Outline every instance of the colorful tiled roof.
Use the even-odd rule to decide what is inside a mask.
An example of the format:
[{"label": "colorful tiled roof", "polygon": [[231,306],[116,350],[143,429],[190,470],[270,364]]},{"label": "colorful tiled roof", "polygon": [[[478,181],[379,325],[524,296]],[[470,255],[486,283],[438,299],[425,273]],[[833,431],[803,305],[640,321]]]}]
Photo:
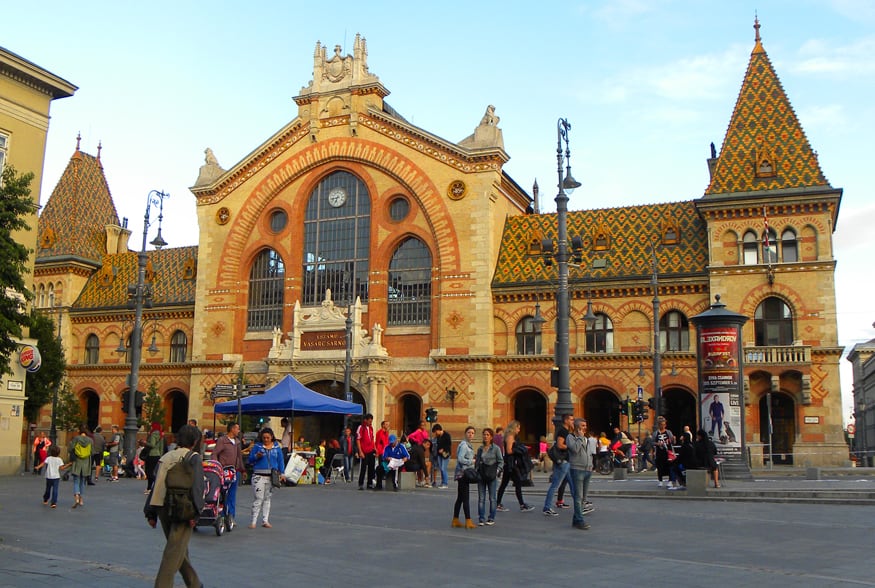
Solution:
[{"label": "colorful tiled roof", "polygon": [[99,158],[82,152],[77,148],[68,165],[53,191],[39,218],[36,261],[72,257],[98,263],[107,252],[105,226],[110,225],[119,226],[118,215]]},{"label": "colorful tiled roof", "polygon": [[819,165],[817,155],[812,149],[777,75],[762,45],[758,20],[755,24],[756,39],[747,70],[724,140],[714,173],[705,195],[799,188],[829,185]]},{"label": "colorful tiled roof", "polygon": [[[579,235],[583,241],[583,263],[589,270],[571,269],[569,281],[583,283],[589,280],[634,279],[649,276],[651,271],[650,238],[656,238],[663,242],[663,237],[671,228],[678,237],[676,244],[665,244],[656,249],[660,275],[682,275],[704,274],[708,258],[705,223],[697,212],[693,201],[678,202],[569,212],[567,218],[569,239]],[[506,221],[493,282],[494,288],[555,284],[557,273],[556,266],[546,267],[538,251],[542,239],[557,240],[557,214],[510,216]],[[599,236],[604,238],[602,251],[594,249]],[[605,261],[605,268],[591,267],[596,259]]]},{"label": "colorful tiled roof", "polygon": [[[152,285],[153,293],[152,297],[153,307],[194,304],[196,288],[196,263],[198,251],[197,245],[184,247],[147,251],[147,282]],[[137,252],[127,252],[102,256],[102,268],[92,275],[74,304],[72,309],[106,309],[127,308],[128,299],[127,286],[137,284]]]}]

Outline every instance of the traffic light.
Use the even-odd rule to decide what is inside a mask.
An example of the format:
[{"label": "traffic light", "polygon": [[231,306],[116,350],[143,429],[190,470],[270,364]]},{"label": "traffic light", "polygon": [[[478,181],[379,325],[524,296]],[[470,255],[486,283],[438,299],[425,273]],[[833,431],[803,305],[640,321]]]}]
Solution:
[{"label": "traffic light", "polygon": [[123,412],[127,414],[129,411],[129,390],[123,391],[121,396],[122,404],[122,408]]},{"label": "traffic light", "polygon": [[135,395],[135,412],[137,417],[140,418],[142,414],[142,411],[145,399],[145,395],[142,391],[137,391]]},{"label": "traffic light", "polygon": [[651,397],[647,399],[647,404],[650,410],[656,410],[655,397]]},{"label": "traffic light", "polygon": [[426,421],[432,423],[437,422],[438,412],[435,408],[429,408],[425,410],[426,416]]}]

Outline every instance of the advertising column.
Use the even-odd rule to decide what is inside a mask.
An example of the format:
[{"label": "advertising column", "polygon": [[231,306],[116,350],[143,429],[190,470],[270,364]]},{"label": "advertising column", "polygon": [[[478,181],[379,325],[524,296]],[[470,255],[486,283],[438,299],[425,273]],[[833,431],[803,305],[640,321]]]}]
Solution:
[{"label": "advertising column", "polygon": [[749,320],[746,316],[727,310],[717,294],[709,310],[690,318],[697,330],[697,354],[700,426],[711,438],[717,449],[718,456],[749,473],[745,456],[745,425],[743,395],[743,378],[741,328]]}]

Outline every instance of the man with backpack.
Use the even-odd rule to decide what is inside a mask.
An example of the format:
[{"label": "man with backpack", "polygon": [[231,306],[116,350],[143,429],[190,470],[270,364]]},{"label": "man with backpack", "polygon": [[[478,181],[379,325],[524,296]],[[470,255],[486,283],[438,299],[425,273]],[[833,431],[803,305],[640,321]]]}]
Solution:
[{"label": "man with backpack", "polygon": [[186,586],[202,586],[197,574],[192,566],[188,553],[188,545],[194,528],[204,505],[204,478],[201,455],[198,451],[201,435],[197,427],[186,425],[180,428],[176,436],[177,448],[166,453],[160,458],[154,484],[144,507],[144,513],[149,525],[154,528],[159,520],[167,542],[155,581],[155,588],[172,588],[176,572],[181,574]]},{"label": "man with backpack", "polygon": [[568,450],[566,439],[573,424],[573,414],[563,414],[562,423],[557,425],[554,437],[555,441],[548,454],[553,463],[553,469],[550,486],[547,493],[543,509],[543,515],[553,517],[558,516],[557,512],[550,507],[555,493],[563,480],[567,479],[574,493],[573,481],[570,476],[570,465],[568,459]]}]

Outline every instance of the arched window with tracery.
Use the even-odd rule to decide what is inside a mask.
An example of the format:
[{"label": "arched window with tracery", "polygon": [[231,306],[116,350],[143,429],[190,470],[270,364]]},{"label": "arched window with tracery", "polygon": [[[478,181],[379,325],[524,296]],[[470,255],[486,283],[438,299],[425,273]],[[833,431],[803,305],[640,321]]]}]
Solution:
[{"label": "arched window with tracery", "polygon": [[182,330],[176,330],[171,337],[170,354],[170,363],[183,363],[186,361],[187,353],[187,336]]},{"label": "arched window with tracery", "polygon": [[97,364],[99,360],[99,349],[100,345],[99,338],[94,333],[87,335],[85,346],[85,363],[90,365]]},{"label": "arched window with tracery", "polygon": [[793,317],[791,309],[782,299],[775,297],[769,297],[762,301],[756,309],[754,318],[755,342],[756,346],[784,346],[793,344]]},{"label": "arched window with tracery", "polygon": [[283,315],[284,263],[279,254],[274,249],[265,249],[256,256],[250,270],[247,327],[248,331],[269,331],[276,327],[281,327]]},{"label": "arched window with tracery", "polygon": [[533,316],[525,316],[516,324],[516,338],[517,354],[522,355],[537,355],[541,353],[541,333],[537,326]]},{"label": "arched window with tracery", "polygon": [[349,172],[337,171],[324,178],[312,191],[305,213],[304,229],[303,276],[303,305],[316,306],[323,300],[327,289],[331,289],[333,301],[344,306],[360,297],[363,303],[368,301],[368,287],[371,208],[370,196],[364,182]]},{"label": "arched window with tracery", "polygon": [[592,327],[587,327],[586,332],[586,349],[590,352],[612,352],[613,348],[613,325],[611,320],[605,313],[595,313],[596,319]]},{"label": "arched window with tracery", "polygon": [[799,262],[797,238],[796,232],[792,229],[787,229],[783,230],[781,238],[782,262]]},{"label": "arched window with tracery", "polygon": [[662,352],[669,351],[685,351],[689,350],[689,327],[687,317],[681,312],[676,310],[672,310],[663,315],[660,321],[660,347]]},{"label": "arched window with tracery", "polygon": [[388,278],[388,325],[429,325],[431,316],[431,270],[432,260],[431,253],[422,241],[414,237],[410,237],[401,242],[393,254],[389,267]]}]

